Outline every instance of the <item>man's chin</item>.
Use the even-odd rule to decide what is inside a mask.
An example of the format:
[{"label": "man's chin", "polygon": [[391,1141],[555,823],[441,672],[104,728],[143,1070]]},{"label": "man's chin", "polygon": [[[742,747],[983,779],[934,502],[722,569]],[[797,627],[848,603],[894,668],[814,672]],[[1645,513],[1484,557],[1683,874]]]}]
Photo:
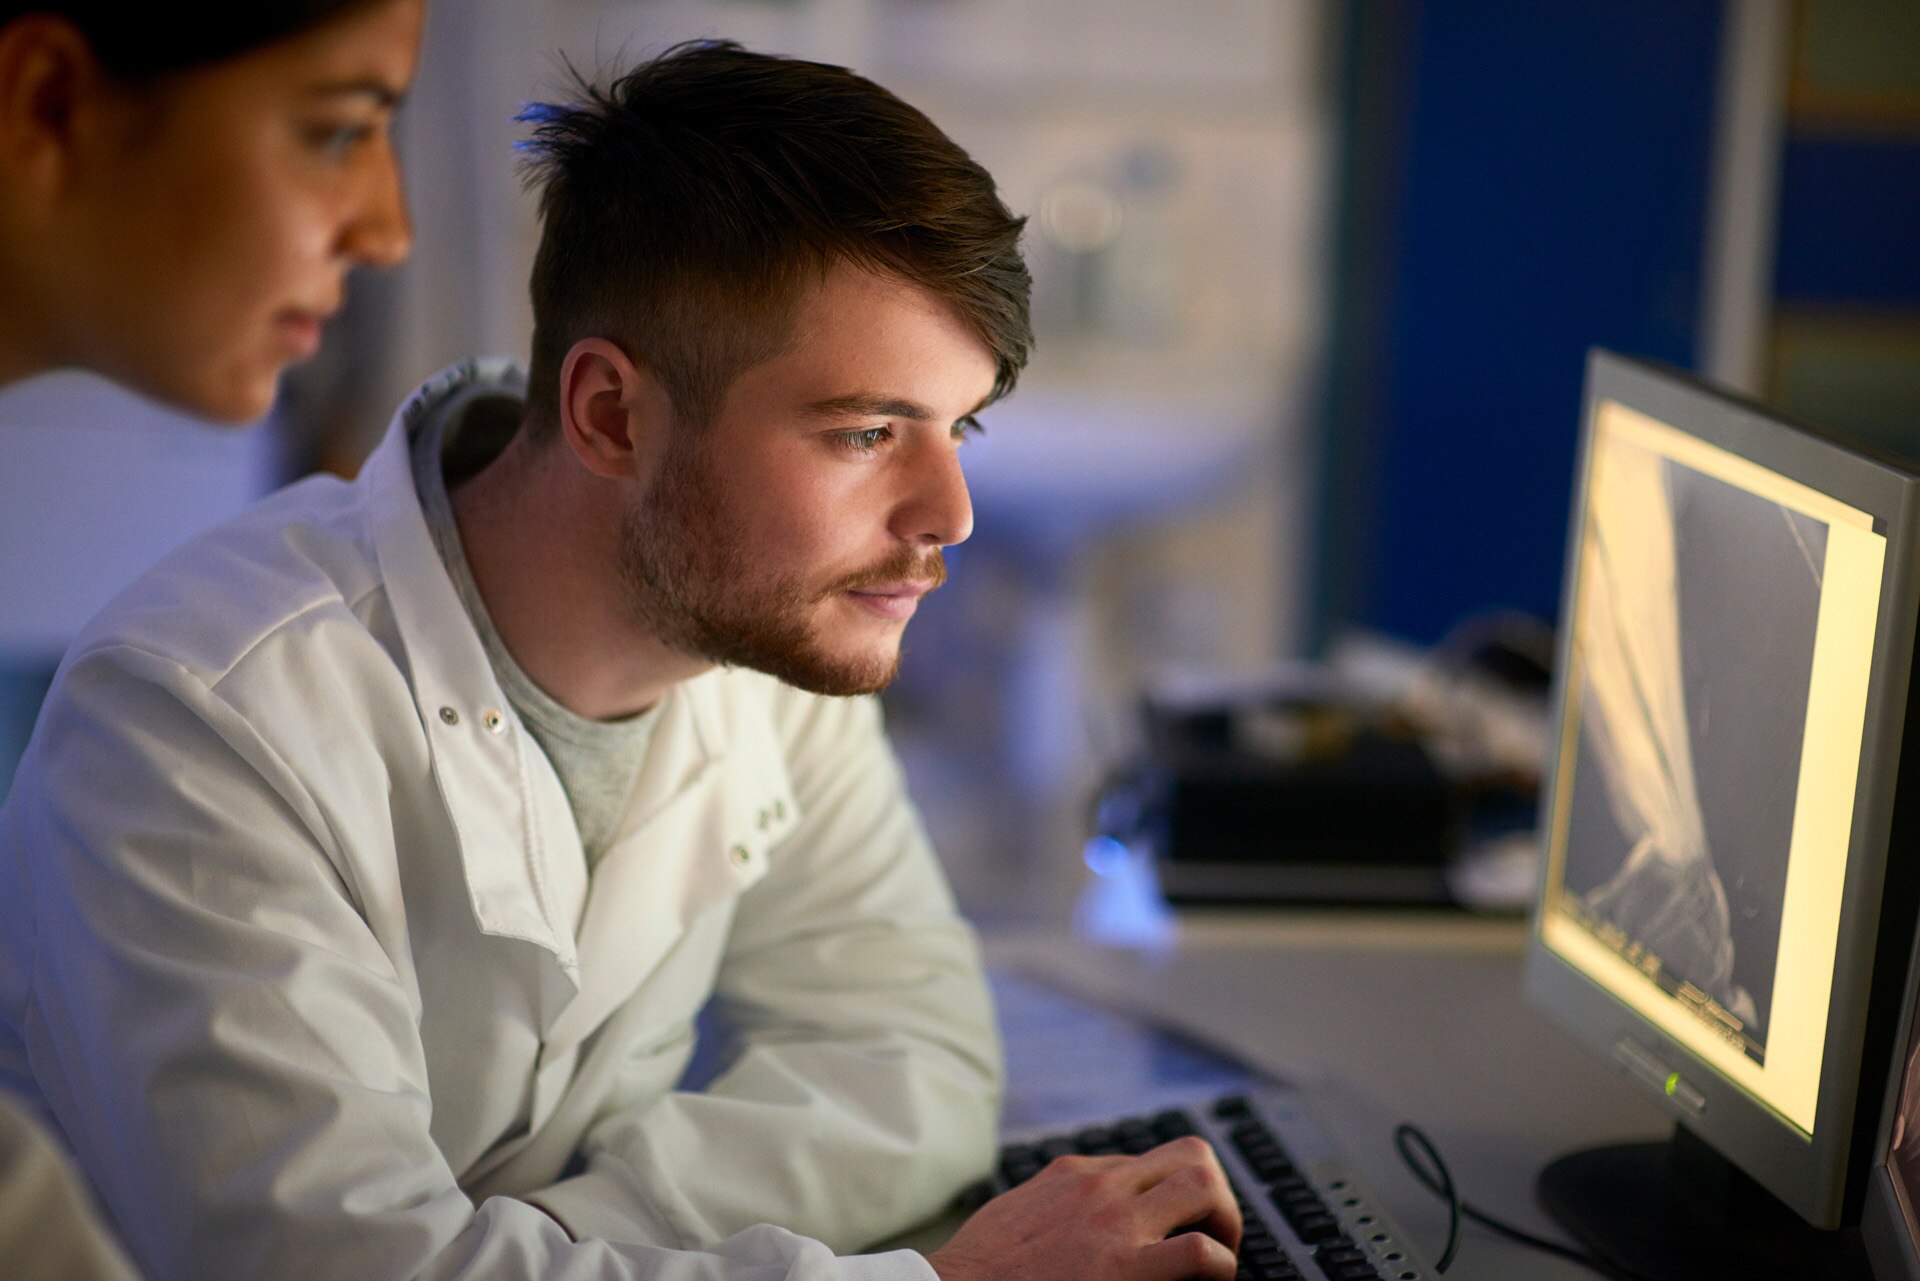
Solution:
[{"label": "man's chin", "polygon": [[885,689],[897,675],[900,665],[897,653],[891,660],[854,663],[811,662],[786,666],[787,670],[767,672],[784,682],[807,692],[824,696],[847,697],[876,694]]},{"label": "man's chin", "polygon": [[841,619],[762,616],[703,617],[689,635],[667,642],[680,652],[720,665],[757,671],[812,694],[845,697],[879,693],[893,681],[901,665],[900,627],[846,629]]},{"label": "man's chin", "polygon": [[875,694],[885,689],[897,675],[900,667],[900,650],[896,647],[886,651],[861,655],[830,654],[811,647],[796,647],[783,652],[761,654],[739,664],[762,672],[804,691],[819,695],[845,697]]}]

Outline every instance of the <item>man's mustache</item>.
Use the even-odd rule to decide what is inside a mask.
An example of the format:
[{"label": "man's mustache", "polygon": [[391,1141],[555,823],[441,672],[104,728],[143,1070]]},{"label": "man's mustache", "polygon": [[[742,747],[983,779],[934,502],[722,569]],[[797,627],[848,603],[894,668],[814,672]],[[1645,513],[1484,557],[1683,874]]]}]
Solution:
[{"label": "man's mustache", "polygon": [[876,565],[851,574],[837,581],[821,594],[821,599],[847,591],[860,591],[911,584],[924,587],[930,591],[944,584],[947,574],[943,553],[937,547],[930,552],[918,552],[911,548],[901,548],[898,552]]}]

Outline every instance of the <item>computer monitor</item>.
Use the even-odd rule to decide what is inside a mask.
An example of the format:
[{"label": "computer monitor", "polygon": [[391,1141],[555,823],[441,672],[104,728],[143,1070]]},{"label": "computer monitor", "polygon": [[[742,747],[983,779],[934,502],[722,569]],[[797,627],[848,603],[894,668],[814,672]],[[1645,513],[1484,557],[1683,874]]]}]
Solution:
[{"label": "computer monitor", "polygon": [[1554,757],[1542,801],[1544,868],[1526,966],[1529,999],[1633,1082],[1677,1122],[1673,1142],[1571,1153],[1541,1174],[1540,1199],[1578,1238],[1647,1276],[1757,1275],[1860,1275],[1858,1222],[1903,1003],[1920,876],[1920,774],[1900,751],[1915,711],[1910,685],[1920,604],[1920,476],[1911,466],[1784,420],[1670,371],[1598,351],[1590,357],[1556,675]]}]

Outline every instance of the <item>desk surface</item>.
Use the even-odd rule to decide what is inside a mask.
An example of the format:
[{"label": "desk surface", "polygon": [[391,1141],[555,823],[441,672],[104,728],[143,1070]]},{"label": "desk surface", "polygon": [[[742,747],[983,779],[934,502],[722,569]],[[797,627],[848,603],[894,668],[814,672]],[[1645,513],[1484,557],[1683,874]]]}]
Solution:
[{"label": "desk surface", "polygon": [[[1671,1126],[1654,1107],[1526,1004],[1521,993],[1522,924],[1448,915],[1298,914],[1185,916],[1170,947],[1147,951],[1102,947],[1062,937],[1016,937],[988,940],[988,959],[996,968],[1182,1032],[1311,1090],[1326,1124],[1401,1225],[1436,1257],[1446,1234],[1444,1207],[1406,1172],[1392,1144],[1393,1129],[1403,1120],[1417,1123],[1438,1146],[1466,1200],[1525,1229],[1565,1239],[1532,1202],[1533,1176],[1548,1160],[1569,1150],[1605,1142],[1663,1137]],[[1469,1224],[1450,1278],[1590,1281],[1591,1272],[1505,1241]],[[1010,1107],[1043,1110],[1049,1089],[1059,1085],[1016,1027],[1009,1027]],[[1176,1062],[1175,1070],[1206,1076],[1208,1065]]]}]

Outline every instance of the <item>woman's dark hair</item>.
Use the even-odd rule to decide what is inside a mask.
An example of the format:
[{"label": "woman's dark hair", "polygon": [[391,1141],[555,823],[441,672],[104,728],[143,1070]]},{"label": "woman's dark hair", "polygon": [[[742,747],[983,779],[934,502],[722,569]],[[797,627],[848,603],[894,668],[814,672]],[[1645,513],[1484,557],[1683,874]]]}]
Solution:
[{"label": "woman's dark hair", "polygon": [[376,0],[256,0],[241,4],[210,4],[184,0],[169,0],[163,3],[129,3],[125,0],[0,0],[0,27],[29,14],[48,14],[68,21],[83,34],[103,67],[124,80],[141,81],[221,61],[302,33]]},{"label": "woman's dark hair", "polygon": [[805,288],[836,264],[847,263],[906,281],[948,304],[979,337],[996,362],[995,399],[1009,392],[1028,357],[1030,277],[1017,247],[1023,221],[1007,211],[989,174],[920,112],[886,90],[842,67],[749,52],[730,41],[679,44],[602,89],[582,84],[584,101],[527,108],[534,135],[523,145],[530,185],[539,191],[543,226],[531,282],[535,326],[529,384],[529,430],[546,439],[555,427],[560,365],[573,344],[586,336],[612,339],[660,379],[682,422],[706,423],[736,376],[783,348]]}]

